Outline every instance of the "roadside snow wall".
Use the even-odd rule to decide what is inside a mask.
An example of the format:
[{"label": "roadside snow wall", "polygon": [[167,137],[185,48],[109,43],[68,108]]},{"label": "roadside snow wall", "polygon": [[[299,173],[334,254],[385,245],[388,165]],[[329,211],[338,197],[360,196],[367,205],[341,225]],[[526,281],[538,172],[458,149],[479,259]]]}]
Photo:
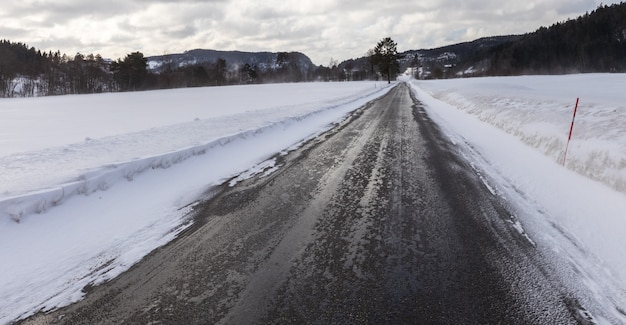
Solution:
[{"label": "roadside snow wall", "polygon": [[589,75],[507,77],[462,79],[435,81],[412,81],[414,87],[419,87],[435,98],[451,105],[515,136],[527,145],[535,148],[561,165],[565,149],[576,98],[581,97],[566,161],[566,167],[582,175],[603,183],[622,193],[626,193],[626,91],[626,74],[591,74]]}]

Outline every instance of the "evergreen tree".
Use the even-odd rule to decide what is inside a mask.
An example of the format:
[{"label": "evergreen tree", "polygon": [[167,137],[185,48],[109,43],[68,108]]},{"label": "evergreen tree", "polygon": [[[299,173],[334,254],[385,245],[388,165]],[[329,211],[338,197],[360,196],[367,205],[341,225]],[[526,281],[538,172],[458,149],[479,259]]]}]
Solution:
[{"label": "evergreen tree", "polygon": [[114,74],[115,78],[119,85],[122,91],[137,90],[142,89],[148,75],[147,66],[147,60],[141,52],[134,52],[127,55],[123,60],[119,59],[111,64],[111,70]]},{"label": "evergreen tree", "polygon": [[374,61],[378,68],[380,73],[387,78],[388,83],[392,82],[391,81],[391,75],[399,74],[399,62],[400,56],[397,51],[397,44],[390,37],[386,37],[377,43],[376,47],[374,49]]}]

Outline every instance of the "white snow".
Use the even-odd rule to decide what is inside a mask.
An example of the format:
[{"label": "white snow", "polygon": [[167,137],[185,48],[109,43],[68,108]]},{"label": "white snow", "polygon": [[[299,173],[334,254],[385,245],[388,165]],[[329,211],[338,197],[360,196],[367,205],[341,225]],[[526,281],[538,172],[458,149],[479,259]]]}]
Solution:
[{"label": "white snow", "polygon": [[[155,248],[175,238],[190,222],[185,216],[210,187],[231,179],[231,184],[256,174],[265,175],[281,167],[273,157],[330,127],[353,110],[388,91],[382,83],[358,82],[350,83],[306,83],[186,89],[131,93],[0,100],[0,301],[0,324],[80,300],[84,285],[101,283],[118,275]],[[565,288],[585,298],[581,302],[599,323],[626,324],[626,257],[623,252],[626,245],[626,91],[626,74],[591,74],[587,75],[459,79],[439,81],[410,81],[413,91],[463,155],[468,158],[488,190],[509,200],[514,208],[509,225],[550,258],[548,269],[560,266]],[[580,96],[580,105],[565,167],[561,161],[576,98]]]},{"label": "white snow", "polygon": [[537,149],[555,161],[561,164],[575,104],[577,98],[581,98],[566,163],[567,167],[585,176],[600,181],[617,190],[626,193],[626,114],[626,77],[622,74],[581,74],[555,77],[551,76],[532,76],[461,79],[421,82],[420,86],[432,96],[511,134],[528,145]]},{"label": "white snow", "polygon": [[0,100],[0,252],[0,324],[79,300],[84,286],[103,282],[123,272],[155,248],[168,242],[189,225],[186,215],[209,188],[235,176],[249,177],[258,172],[268,173],[277,167],[271,157],[323,131],[355,109],[389,91],[385,84],[372,82],[309,83],[185,89],[145,92]]},{"label": "white snow", "polygon": [[[484,178],[491,190],[508,199],[517,208],[511,222],[512,227],[524,235],[546,255],[562,273],[565,287],[587,299],[581,303],[590,310],[600,324],[626,324],[626,193],[624,185],[626,177],[626,74],[589,74],[585,75],[482,78],[435,81],[412,81],[411,85],[419,100],[424,103],[428,113],[445,131],[463,154],[489,177]],[[566,165],[561,164],[577,96],[580,101]]]}]

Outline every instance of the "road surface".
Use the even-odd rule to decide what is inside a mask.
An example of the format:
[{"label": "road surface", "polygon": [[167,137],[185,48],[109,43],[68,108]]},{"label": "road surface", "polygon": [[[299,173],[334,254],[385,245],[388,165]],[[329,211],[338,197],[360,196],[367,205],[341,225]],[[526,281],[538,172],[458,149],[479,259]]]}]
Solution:
[{"label": "road surface", "polygon": [[577,301],[566,294],[553,275],[549,274],[531,241],[518,231],[503,199],[493,195],[472,167],[457,154],[457,150],[430,120],[419,102],[413,98],[408,87],[401,83],[382,98],[367,105],[337,127],[278,160],[283,167],[268,176],[259,176],[230,187],[224,185],[213,198],[200,204],[193,215],[194,225],[173,242],[155,251],[127,272],[107,284],[89,289],[85,300],[49,314],[38,314],[23,324],[302,324],[584,324]]}]

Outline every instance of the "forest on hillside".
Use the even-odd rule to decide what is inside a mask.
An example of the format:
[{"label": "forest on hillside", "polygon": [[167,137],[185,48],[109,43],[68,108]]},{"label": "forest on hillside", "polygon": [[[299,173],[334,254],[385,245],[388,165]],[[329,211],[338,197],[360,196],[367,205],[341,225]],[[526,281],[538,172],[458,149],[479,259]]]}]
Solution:
[{"label": "forest on hillside", "polygon": [[454,67],[454,75],[462,71],[473,70],[475,75],[509,75],[532,74],[555,74],[601,72],[626,72],[626,2],[618,4],[609,5],[600,5],[597,9],[578,18],[556,23],[549,27],[542,27],[532,33],[527,34],[516,40],[477,51],[471,55],[459,58]]}]

